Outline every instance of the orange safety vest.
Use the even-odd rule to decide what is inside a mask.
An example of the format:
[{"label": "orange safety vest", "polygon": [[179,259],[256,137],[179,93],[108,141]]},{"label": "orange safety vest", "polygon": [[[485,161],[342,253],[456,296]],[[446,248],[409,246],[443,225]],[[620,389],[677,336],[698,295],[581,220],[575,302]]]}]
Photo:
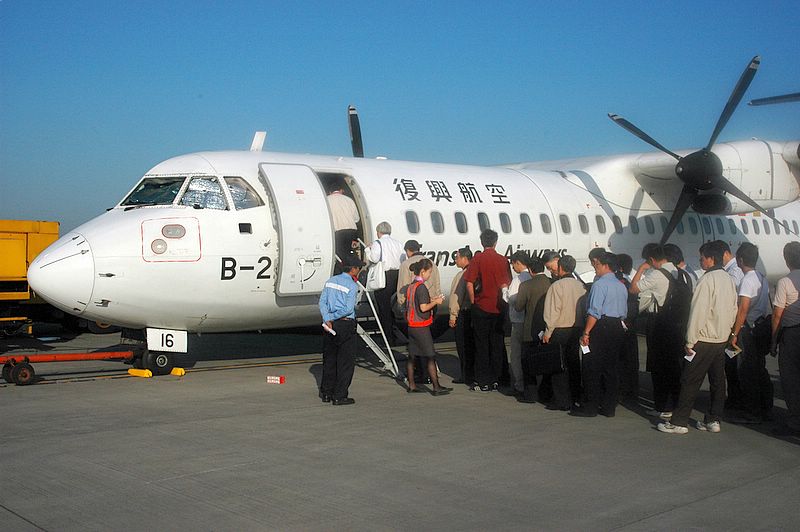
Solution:
[{"label": "orange safety vest", "polygon": [[433,316],[432,311],[427,319],[421,320],[416,313],[415,297],[417,288],[424,283],[422,282],[414,282],[408,286],[406,296],[406,320],[409,327],[417,328],[426,327],[432,324],[433,320]]}]

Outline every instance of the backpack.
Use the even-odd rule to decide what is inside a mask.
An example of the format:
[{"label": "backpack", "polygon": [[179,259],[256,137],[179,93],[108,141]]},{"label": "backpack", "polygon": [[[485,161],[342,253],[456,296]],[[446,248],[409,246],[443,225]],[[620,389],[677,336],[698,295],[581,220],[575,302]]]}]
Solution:
[{"label": "backpack", "polygon": [[669,272],[662,268],[657,268],[669,281],[669,287],[663,305],[657,308],[656,315],[657,322],[667,327],[676,328],[684,335],[687,326],[692,298],[692,283],[688,273],[678,268],[678,278],[673,277]]}]

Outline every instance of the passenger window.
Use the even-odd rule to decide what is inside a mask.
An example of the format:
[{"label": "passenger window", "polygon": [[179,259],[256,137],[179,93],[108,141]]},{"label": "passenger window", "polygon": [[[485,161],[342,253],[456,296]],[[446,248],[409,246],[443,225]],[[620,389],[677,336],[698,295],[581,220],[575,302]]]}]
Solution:
[{"label": "passenger window", "polygon": [[733,220],[732,219],[728,219],[729,231],[730,229],[731,234],[737,234],[737,228]]},{"label": "passenger window", "polygon": [[633,234],[638,234],[639,232],[639,226],[638,219],[633,216],[629,216],[629,225]]},{"label": "passenger window", "polygon": [[478,213],[478,217],[479,227],[481,232],[487,229],[490,229],[490,222],[488,217],[486,213],[480,212]]},{"label": "passenger window", "polygon": [[744,218],[740,220],[741,224],[742,232],[745,234],[749,234],[749,228],[747,224],[745,219]]},{"label": "passenger window", "polygon": [[606,224],[604,219],[602,215],[597,215],[596,218],[596,223],[598,231],[601,235],[606,233]]},{"label": "passenger window", "polygon": [[588,234],[589,232],[589,226],[587,218],[583,215],[579,215],[578,217],[579,225],[580,229],[583,234]]},{"label": "passenger window", "polygon": [[571,234],[571,224],[569,219],[567,215],[561,214],[559,218],[561,229],[564,234]]},{"label": "passenger window", "polygon": [[521,213],[520,216],[521,225],[524,233],[529,234],[532,232],[532,225],[530,217],[527,213]]},{"label": "passenger window", "polygon": [[243,179],[239,177],[224,177],[225,181],[228,187],[236,210],[242,210],[256,207],[263,206],[264,202],[254,189]]},{"label": "passenger window", "polygon": [[660,222],[662,230],[662,231],[666,231],[668,225],[668,221],[666,217],[662,216],[660,216]]},{"label": "passenger window", "polygon": [[690,217],[689,219],[688,217],[690,232],[695,235],[698,234],[698,226],[696,221],[694,217]]},{"label": "passenger window", "polygon": [[764,230],[765,234],[769,235],[771,232],[769,222],[767,219],[763,219],[762,221],[764,228]]},{"label": "passenger window", "polygon": [[682,219],[678,222],[678,223],[676,227],[678,234],[684,234],[685,230]]},{"label": "passenger window", "polygon": [[753,219],[752,221],[753,229],[755,234],[760,234],[760,228],[758,224],[756,219]]},{"label": "passenger window", "polygon": [[434,233],[440,234],[444,232],[444,221],[442,216],[440,212],[432,211],[431,214],[431,220],[432,226]]},{"label": "passenger window", "polygon": [[800,233],[800,231],[798,228],[798,222],[795,220],[793,220],[792,223],[794,230],[795,233]]},{"label": "passenger window", "polygon": [[416,234],[419,232],[419,222],[417,214],[413,211],[406,211],[405,215],[406,219],[407,227],[409,233]]},{"label": "passenger window", "polygon": [[724,225],[721,219],[716,217],[715,221],[716,227],[718,234],[722,235],[725,234],[725,230]]},{"label": "passenger window", "polygon": [[504,233],[511,233],[511,224],[510,217],[505,213],[500,213],[499,217],[500,219],[501,228]]},{"label": "passenger window", "polygon": [[191,180],[180,201],[180,205],[190,206],[195,208],[223,210],[227,210],[228,208],[222,188],[218,180],[213,177],[196,177]]},{"label": "passenger window", "polygon": [[708,217],[704,217],[701,219],[703,227],[703,230],[706,235],[711,235],[712,231],[712,227],[710,221]]},{"label": "passenger window", "polygon": [[655,229],[654,224],[650,216],[646,216],[644,217],[647,233],[650,234],[655,234]]},{"label": "passenger window", "polygon": [[180,177],[168,177],[144,178],[137,186],[123,201],[121,205],[125,206],[146,205],[171,205],[179,192],[186,178],[182,176]]},{"label": "passenger window", "polygon": [[540,217],[540,222],[542,227],[542,231],[546,234],[550,234],[552,230],[551,223],[549,216],[546,214],[541,214]]},{"label": "passenger window", "polygon": [[466,215],[462,212],[455,212],[455,219],[457,231],[462,234],[467,233],[468,227]]},{"label": "passenger window", "polygon": [[614,215],[612,218],[612,222],[615,228],[615,232],[618,234],[622,234],[623,230],[623,228],[621,220],[618,215]]},{"label": "passenger window", "polygon": [[780,234],[780,224],[777,220],[773,220],[774,227],[775,231],[775,234],[778,235]]}]

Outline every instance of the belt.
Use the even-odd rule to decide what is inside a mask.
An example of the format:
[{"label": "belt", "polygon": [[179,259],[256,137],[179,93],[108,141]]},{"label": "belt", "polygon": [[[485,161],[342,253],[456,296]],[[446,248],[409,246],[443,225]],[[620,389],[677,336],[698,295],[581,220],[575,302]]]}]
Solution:
[{"label": "belt", "polygon": [[603,320],[620,320],[620,321],[624,318],[603,315],[600,319]]},{"label": "belt", "polygon": [[341,317],[334,321],[342,321],[340,320],[350,321],[353,319],[349,317]]}]

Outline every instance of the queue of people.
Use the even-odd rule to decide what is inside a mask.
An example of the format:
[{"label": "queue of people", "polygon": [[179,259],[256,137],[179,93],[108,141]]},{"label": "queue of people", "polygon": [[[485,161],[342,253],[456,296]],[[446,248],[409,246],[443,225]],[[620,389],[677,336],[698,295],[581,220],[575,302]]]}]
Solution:
[{"label": "queue of people", "polygon": [[[549,251],[535,258],[520,250],[508,259],[495,251],[499,235],[488,228],[480,236],[482,251],[473,254],[469,247],[459,248],[454,259],[459,270],[451,283],[448,302],[449,325],[454,331],[461,372],[452,381],[484,394],[500,389],[507,378],[507,393],[522,402],[541,402],[550,410],[565,411],[576,417],[614,416],[619,403],[635,408],[639,403],[639,357],[636,331],[644,322],[647,350],[647,370],[652,378],[653,408],[645,413],[656,418],[658,431],[674,434],[688,434],[690,415],[702,383],[708,375],[711,399],[708,410],[695,428],[708,432],[720,432],[723,418],[736,423],[759,423],[772,419],[773,389],[765,361],[768,354],[778,357],[781,383],[789,412],[784,432],[800,433],[800,271],[800,241],[785,245],[784,258],[792,273],[779,281],[772,306],[765,276],[757,271],[758,247],[747,242],[734,253],[724,241],[707,242],[698,249],[703,275],[698,277],[687,269],[682,250],[673,244],[646,244],[641,253],[642,262],[633,273],[633,258],[596,248],[588,256],[596,275],[590,285],[575,274],[576,258]],[[444,302],[437,266],[420,252],[421,246],[415,239],[402,245],[391,237],[391,226],[385,221],[377,226],[377,238],[366,250],[367,263],[381,263],[386,273],[386,286],[375,293],[379,318],[392,345],[396,341],[391,297],[394,293],[404,315],[404,334],[408,337],[407,392],[419,393],[414,370],[425,366],[434,396],[446,395],[453,389],[441,385],[431,331],[436,308]],[[321,399],[336,404],[353,404],[347,393],[353,370],[352,354],[342,358],[355,334],[353,290],[363,263],[350,253],[343,262],[344,273],[329,279],[319,303],[326,330]],[[510,350],[505,347],[505,323],[510,322]]]}]

